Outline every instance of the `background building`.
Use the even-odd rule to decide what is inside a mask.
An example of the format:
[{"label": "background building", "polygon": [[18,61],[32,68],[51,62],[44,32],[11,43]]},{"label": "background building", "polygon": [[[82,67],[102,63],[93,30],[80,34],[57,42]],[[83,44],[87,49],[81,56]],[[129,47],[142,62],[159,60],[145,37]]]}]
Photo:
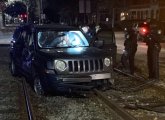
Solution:
[{"label": "background building", "polygon": [[[98,24],[100,23],[104,23],[108,25],[116,27],[120,27],[121,23],[121,21],[128,20],[137,20],[154,19],[158,20],[162,22],[165,22],[165,14],[164,16],[165,8],[165,0],[66,0],[14,0],[3,0],[3,2],[0,2],[0,14],[1,15],[1,10],[5,7],[1,7],[7,4],[9,4],[14,1],[20,1],[24,2],[27,6],[28,12],[29,10],[28,14],[30,14],[33,19],[38,19],[40,23],[41,22],[45,19],[49,19],[50,21],[67,23],[67,24],[71,25],[88,24],[94,23]],[[5,3],[4,5],[4,1],[6,1]],[[0,16],[0,20],[2,17]]]},{"label": "background building", "polygon": [[129,0],[128,4],[128,8],[127,12],[129,16],[128,18],[127,16],[127,19],[134,20],[140,20],[151,19],[155,19],[159,21],[165,21],[165,14],[164,16],[165,8],[165,0],[136,0],[138,1],[133,0]]}]

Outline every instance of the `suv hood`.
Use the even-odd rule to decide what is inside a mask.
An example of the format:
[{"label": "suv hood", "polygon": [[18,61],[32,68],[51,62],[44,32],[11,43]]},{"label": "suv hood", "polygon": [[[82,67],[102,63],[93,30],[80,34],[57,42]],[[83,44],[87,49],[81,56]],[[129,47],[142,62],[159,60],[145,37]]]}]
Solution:
[{"label": "suv hood", "polygon": [[71,48],[55,49],[42,49],[40,50],[40,54],[44,55],[46,58],[46,56],[49,57],[64,58],[80,57],[78,58],[82,57],[80,58],[85,57],[83,58],[90,57],[99,57],[103,56],[101,57],[107,56],[107,57],[111,55],[109,54],[111,54],[109,50],[106,50],[93,47],[80,47],[76,48]]}]

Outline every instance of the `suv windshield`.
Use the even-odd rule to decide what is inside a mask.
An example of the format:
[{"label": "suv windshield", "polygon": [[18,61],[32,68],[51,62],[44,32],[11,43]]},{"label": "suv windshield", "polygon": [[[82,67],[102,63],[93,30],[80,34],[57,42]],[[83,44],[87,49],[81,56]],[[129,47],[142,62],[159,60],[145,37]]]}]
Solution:
[{"label": "suv windshield", "polygon": [[87,40],[84,35],[83,35],[81,31],[39,31],[37,35],[38,43],[38,45],[42,48],[51,48],[68,47],[80,47],[89,46],[89,44]]}]

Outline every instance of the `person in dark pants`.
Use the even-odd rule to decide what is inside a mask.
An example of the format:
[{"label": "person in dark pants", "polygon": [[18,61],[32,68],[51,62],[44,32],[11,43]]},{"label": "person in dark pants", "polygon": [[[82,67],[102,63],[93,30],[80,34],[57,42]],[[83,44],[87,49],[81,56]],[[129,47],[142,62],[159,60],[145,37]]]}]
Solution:
[{"label": "person in dark pants", "polygon": [[125,34],[125,38],[124,47],[125,45],[124,53],[123,53],[121,61],[124,67],[130,74],[134,74],[135,65],[134,64],[134,60],[135,54],[137,50],[137,33],[136,28],[129,28],[131,29],[127,29]]},{"label": "person in dark pants", "polygon": [[161,49],[160,43],[159,43],[157,39],[159,38],[157,37],[152,35],[151,37],[150,35],[150,37],[146,43],[148,47],[147,54],[147,60],[148,66],[149,78],[154,79],[159,79],[159,64],[158,66],[159,62],[159,53]]},{"label": "person in dark pants", "polygon": [[146,22],[142,24],[141,25],[139,28],[139,32],[143,38],[144,42],[146,42],[147,47],[148,45],[147,54],[147,62],[148,68],[149,78],[152,79],[159,79],[159,53],[161,49],[161,46],[159,41],[160,39],[160,34],[158,32],[157,24],[155,23],[151,23],[151,22],[150,20],[147,24]]}]

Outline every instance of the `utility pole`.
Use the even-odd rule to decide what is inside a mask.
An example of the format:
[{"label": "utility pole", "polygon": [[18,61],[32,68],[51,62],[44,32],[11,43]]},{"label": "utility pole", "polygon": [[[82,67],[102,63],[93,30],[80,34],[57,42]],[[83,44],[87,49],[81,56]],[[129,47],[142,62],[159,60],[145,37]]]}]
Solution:
[{"label": "utility pole", "polygon": [[115,15],[115,8],[112,8],[112,28],[114,28],[114,21],[115,17],[114,19]]},{"label": "utility pole", "polygon": [[112,7],[113,5],[112,10],[112,28],[114,28],[114,24],[115,16],[115,10],[114,6],[115,8],[114,0],[112,0]]},{"label": "utility pole", "polygon": [[39,0],[39,24],[42,24],[42,19],[43,11],[42,0]]},{"label": "utility pole", "polygon": [[44,23],[45,15],[43,12],[44,6],[43,2],[44,3],[46,2],[43,0],[39,0],[39,24],[43,24]]},{"label": "utility pole", "polygon": [[84,24],[86,24],[86,0],[84,0]]}]

